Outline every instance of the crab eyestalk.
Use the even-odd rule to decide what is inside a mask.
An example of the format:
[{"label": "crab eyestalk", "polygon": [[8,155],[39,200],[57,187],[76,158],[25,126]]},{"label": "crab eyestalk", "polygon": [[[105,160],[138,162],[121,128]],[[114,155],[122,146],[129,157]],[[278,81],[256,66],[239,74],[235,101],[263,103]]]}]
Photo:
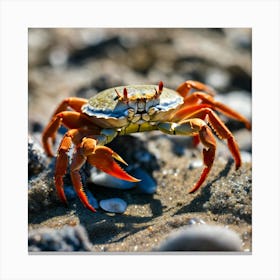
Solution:
[{"label": "crab eyestalk", "polygon": [[159,90],[155,89],[155,93],[154,98],[159,98],[160,94],[161,95],[163,88],[163,83],[161,80],[158,85],[158,89]]},{"label": "crab eyestalk", "polygon": [[116,88],[115,90],[116,94],[118,95],[118,99],[123,102],[127,104],[129,100],[128,95],[127,89],[125,87],[123,90],[123,96],[121,96],[119,92],[118,92]]}]

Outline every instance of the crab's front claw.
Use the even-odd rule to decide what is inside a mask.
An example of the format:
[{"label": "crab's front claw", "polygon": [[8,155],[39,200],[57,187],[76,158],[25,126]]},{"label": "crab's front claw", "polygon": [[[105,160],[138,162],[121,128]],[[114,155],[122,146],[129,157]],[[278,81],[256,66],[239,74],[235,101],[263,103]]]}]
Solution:
[{"label": "crab's front claw", "polygon": [[119,156],[119,155],[109,148],[105,146],[97,146],[94,153],[88,156],[87,160],[91,164],[102,171],[109,174],[110,175],[123,180],[134,182],[139,182],[140,180],[130,175],[122,169],[116,161],[116,160],[121,162],[126,165],[128,164]]}]

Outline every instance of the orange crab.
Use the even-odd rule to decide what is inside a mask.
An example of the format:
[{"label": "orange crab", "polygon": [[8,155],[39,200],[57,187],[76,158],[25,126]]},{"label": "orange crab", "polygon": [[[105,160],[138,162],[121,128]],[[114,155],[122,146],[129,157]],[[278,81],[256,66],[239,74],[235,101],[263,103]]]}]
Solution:
[{"label": "orange crab", "polygon": [[189,191],[191,193],[196,191],[206,179],[214,162],[216,147],[216,142],[212,130],[219,138],[227,140],[228,147],[235,161],[236,170],[241,166],[241,159],[239,149],[234,137],[230,131],[215,112],[217,111],[244,123],[247,129],[251,128],[250,122],[246,118],[222,103],[215,101],[214,96],[214,90],[202,83],[195,81],[186,81],[179,86],[176,91],[164,87],[162,81],[157,85],[133,85],[110,88],[99,93],[88,100],[80,98],[72,97],[63,100],[54,113],[51,120],[45,129],[42,136],[43,147],[48,156],[53,156],[50,140],[54,143],[57,131],[62,124],[68,129],[60,144],[57,157],[54,178],[58,195],[63,202],[67,202],[63,187],[63,178],[66,173],[68,162],[68,152],[74,143],[75,147],[70,167],[70,174],[75,191],[84,205],[91,211],[96,211],[89,202],[84,192],[79,171],[86,161],[97,168],[117,178],[134,182],[140,181],[127,173],[115,161],[126,163],[118,154],[105,145],[118,136],[132,133],[158,130],[168,134],[177,135],[194,136],[197,143],[201,142],[204,146],[203,155],[204,168],[199,179]]}]

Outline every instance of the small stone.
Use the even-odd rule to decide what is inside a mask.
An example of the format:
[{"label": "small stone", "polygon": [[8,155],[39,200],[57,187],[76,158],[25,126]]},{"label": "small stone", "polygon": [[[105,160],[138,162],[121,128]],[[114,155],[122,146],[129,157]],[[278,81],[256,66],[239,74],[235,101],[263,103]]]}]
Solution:
[{"label": "small stone", "polygon": [[113,198],[109,199],[101,200],[99,203],[100,207],[104,210],[108,212],[115,213],[124,213],[127,207],[127,203],[123,200],[119,198]]},{"label": "small stone", "polygon": [[207,225],[203,224],[198,224],[184,227],[179,230],[172,233],[159,245],[157,251],[242,251],[242,241],[236,232],[222,226]]},{"label": "small stone", "polygon": [[201,160],[194,160],[192,161],[191,161],[188,167],[190,170],[191,170],[202,167],[203,165],[203,161]]}]

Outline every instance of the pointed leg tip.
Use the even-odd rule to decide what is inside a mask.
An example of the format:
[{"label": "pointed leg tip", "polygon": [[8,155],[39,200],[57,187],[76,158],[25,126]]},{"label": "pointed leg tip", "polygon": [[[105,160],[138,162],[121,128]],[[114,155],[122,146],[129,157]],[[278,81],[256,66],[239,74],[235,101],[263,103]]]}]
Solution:
[{"label": "pointed leg tip", "polygon": [[192,188],[192,189],[187,192],[190,194],[192,194],[196,192],[199,188],[200,187],[195,186],[193,187]]},{"label": "pointed leg tip", "polygon": [[241,166],[241,162],[240,164],[236,164],[235,166],[235,170],[238,170]]},{"label": "pointed leg tip", "polygon": [[96,213],[97,212],[95,208],[91,206],[89,207],[87,207],[91,212]]}]

